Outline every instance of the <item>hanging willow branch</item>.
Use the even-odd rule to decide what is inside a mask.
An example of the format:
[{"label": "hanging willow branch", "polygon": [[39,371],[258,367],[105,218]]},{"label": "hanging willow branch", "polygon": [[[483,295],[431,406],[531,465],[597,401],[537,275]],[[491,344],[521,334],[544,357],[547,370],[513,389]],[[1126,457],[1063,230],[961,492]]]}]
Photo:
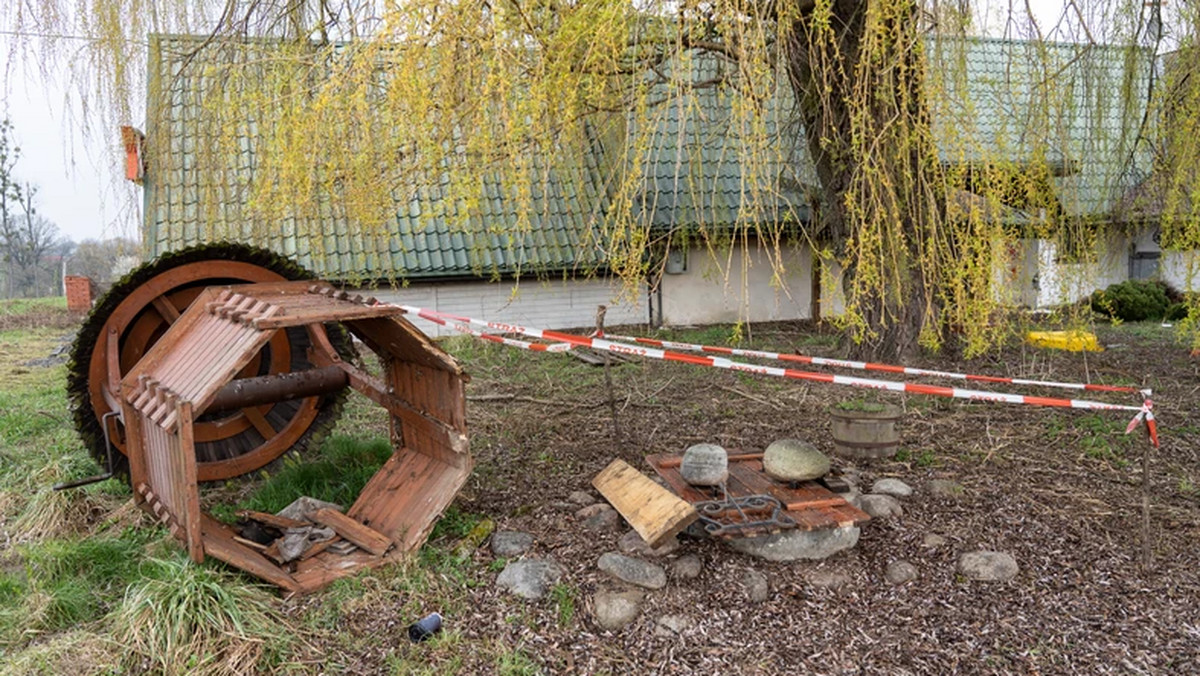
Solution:
[{"label": "hanging willow branch", "polygon": [[[1146,7],[1116,0],[1070,11],[1053,27],[1011,11],[999,25],[1008,41],[967,36],[992,19],[970,2],[919,5],[917,0],[731,0],[631,3],[626,0],[408,0],[404,2],[127,0],[85,4],[43,0],[0,8],[0,20],[15,36],[9,58],[36,55],[45,68],[69,66],[84,106],[108,112],[107,128],[139,119],[146,95],[149,172],[186,153],[186,170],[202,177],[172,217],[193,237],[253,240],[320,262],[338,232],[354,236],[364,278],[381,267],[371,258],[406,245],[394,231],[397,213],[418,212],[422,223],[443,222],[470,244],[472,265],[485,276],[560,274],[539,262],[540,223],[571,218],[577,275],[611,270],[632,290],[660,273],[668,248],[699,246],[729,283],[745,288],[754,250],[763,245],[776,282],[783,285],[791,250],[815,251],[840,322],[861,352],[892,356],[952,341],[973,355],[1009,337],[1001,310],[1028,300],[1030,241],[1044,240],[1039,254],[1063,273],[1040,281],[1043,295],[1075,296],[1089,284],[1114,235],[1161,222],[1163,248],[1186,253],[1200,246],[1200,146],[1195,13],[1182,7],[1166,18],[1175,54],[1162,61],[1146,46]],[[1169,261],[1192,272],[1195,256],[1181,252]],[[513,218],[496,218],[491,205],[498,199]],[[85,36],[83,43],[36,36]],[[1163,86],[1150,87],[1154,67]]]}]

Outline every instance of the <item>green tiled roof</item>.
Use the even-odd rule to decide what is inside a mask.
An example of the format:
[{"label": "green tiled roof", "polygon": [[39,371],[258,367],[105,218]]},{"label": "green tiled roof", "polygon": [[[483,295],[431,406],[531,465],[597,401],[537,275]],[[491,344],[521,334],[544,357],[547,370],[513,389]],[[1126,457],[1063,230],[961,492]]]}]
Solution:
[{"label": "green tiled roof", "polygon": [[[151,256],[206,241],[234,240],[265,246],[289,256],[321,276],[355,280],[431,278],[593,268],[603,263],[602,253],[595,243],[608,200],[597,138],[592,152],[583,153],[580,168],[551,167],[534,185],[528,202],[510,199],[511,191],[496,174],[482,178],[473,207],[466,213],[458,212],[457,200],[447,198],[448,176],[410,178],[395,190],[395,222],[367,225],[350,222],[333,200],[326,200],[313,210],[272,225],[256,223],[249,204],[255,172],[255,139],[251,133],[238,138],[236,157],[202,158],[201,151],[206,139],[197,93],[204,91],[197,68],[181,69],[185,57],[205,41],[194,36],[157,36],[151,39],[151,69],[147,130],[144,239]],[[206,49],[198,57],[217,61],[232,57],[222,49]],[[238,44],[241,51],[269,48],[269,42]],[[522,204],[529,226],[518,228]]]},{"label": "green tiled roof", "polygon": [[1040,161],[1063,169],[1053,181],[1056,195],[1065,214],[1081,216],[1106,215],[1131,186],[1141,180],[1150,163],[1144,146],[1133,143],[1145,112],[1147,79],[1153,58],[1153,51],[1137,48],[1064,43],[1043,43],[980,38],[943,38],[926,42],[934,132],[943,161],[969,163],[1009,161],[1018,163]]},{"label": "green tiled roof", "polygon": [[[640,122],[631,115],[628,121],[630,138],[648,134],[648,156],[644,164],[644,185],[638,200],[641,216],[657,229],[728,226],[738,221],[804,221],[809,217],[803,185],[816,185],[815,170],[804,147],[803,134],[786,80],[777,80],[775,95],[767,99],[759,120],[735,111],[738,102],[729,83],[713,85],[736,72],[736,64],[710,52],[695,52],[675,60],[669,68],[691,71],[693,83],[703,83],[688,97],[672,97],[670,87],[659,83],[650,93],[651,98],[666,101],[650,111],[650,119]],[[760,176],[749,176],[746,169],[757,165]],[[743,162],[751,152],[758,162]],[[754,122],[762,126],[760,130],[750,130]]]},{"label": "green tiled roof", "polygon": [[[197,158],[206,141],[194,92],[202,90],[192,70],[180,74],[183,55],[195,49],[203,38],[158,36],[151,40],[150,101],[166,102],[148,109],[144,239],[152,255],[203,241],[231,239],[264,245],[293,257],[322,276],[346,279],[427,278],[583,269],[603,265],[603,253],[597,243],[611,204],[611,166],[632,166],[632,143],[648,140],[635,207],[637,217],[657,229],[725,226],[738,221],[802,221],[807,218],[806,187],[817,183],[787,84],[781,80],[764,103],[761,135],[746,134],[728,85],[698,88],[694,97],[666,98],[645,122],[627,118],[623,145],[604,145],[598,133],[576,168],[549,167],[534,193],[526,230],[518,228],[518,203],[496,175],[482,178],[475,208],[464,214],[456,212],[444,177],[412,177],[395,192],[395,220],[370,227],[352,223],[331,203],[269,228],[253,222],[249,203],[255,163],[255,141],[251,133],[238,140],[238,150],[221,173],[202,170]],[[1041,44],[972,38],[942,39],[925,44],[930,61],[930,101],[940,153],[947,164],[1046,161],[1068,168],[1052,181],[1064,212],[1073,215],[1106,214],[1149,165],[1144,152],[1129,149],[1145,108],[1124,90],[1143,91],[1150,58],[1145,50],[1066,44]],[[712,82],[733,65],[710,53],[681,57],[671,67],[690,70],[694,82]],[[754,151],[760,175],[751,177],[743,155]],[[757,150],[748,150],[747,139],[757,139]]]}]

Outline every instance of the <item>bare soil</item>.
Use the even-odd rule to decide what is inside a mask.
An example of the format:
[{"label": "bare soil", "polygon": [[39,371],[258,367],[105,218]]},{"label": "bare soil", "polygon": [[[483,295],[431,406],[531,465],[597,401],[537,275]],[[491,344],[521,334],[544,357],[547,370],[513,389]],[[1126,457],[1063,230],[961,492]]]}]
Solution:
[{"label": "bare soil", "polygon": [[[732,452],[760,450],[779,437],[803,438],[832,453],[827,407],[863,391],[648,361],[613,368],[621,438],[613,439],[601,369],[563,357],[472,346],[460,353],[472,373],[470,425],[477,469],[455,505],[460,512],[495,519],[500,529],[526,530],[537,537],[531,556],[554,557],[567,571],[560,592],[534,603],[500,593],[492,584],[501,565],[484,546],[462,566],[425,564],[434,574],[428,587],[381,592],[347,610],[335,630],[315,638],[314,649],[326,663],[355,674],[428,668],[431,673],[527,673],[522,667],[553,673],[744,674],[1113,673],[1200,673],[1200,449],[1200,418],[1195,409],[1200,370],[1168,330],[1142,324],[1106,330],[1101,338],[1122,346],[1089,355],[1018,348],[984,359],[927,358],[915,366],[1067,381],[1133,384],[1152,387],[1164,445],[1151,456],[1151,567],[1142,569],[1141,461],[1148,448],[1144,428],[1125,438],[1128,415],[885,395],[881,399],[904,405],[903,449],[898,459],[858,463],[865,491],[876,478],[897,477],[917,488],[900,517],[866,524],[857,547],[821,562],[767,563],[737,553],[717,541],[688,539],[673,557],[695,553],[705,564],[700,578],[650,593],[636,622],[617,633],[602,630],[592,621],[591,595],[611,582],[594,566],[601,553],[614,550],[622,531],[584,532],[560,503],[618,456],[647,471],[644,455],[677,451],[700,441],[720,443]],[[965,581],[955,570],[959,555],[978,548],[1011,552],[1022,570],[1012,583]],[[813,354],[833,355],[828,334],[800,324],[756,328],[756,344]],[[448,638],[419,646],[409,644],[404,629],[417,609],[444,612]],[[772,590],[766,603],[749,602],[740,584],[747,568],[766,573]],[[898,558],[915,563],[919,579],[894,587],[883,580],[885,566]],[[665,614],[686,614],[695,624],[681,636],[657,637],[654,623]],[[952,479],[966,487],[961,499],[936,499],[921,488],[932,478]],[[848,574],[854,583],[839,591],[810,584],[810,573],[833,570]],[[1137,404],[1130,396],[1100,394],[1094,399]],[[922,546],[929,533],[946,538],[942,547]],[[452,539],[444,537],[429,549],[448,548]],[[1071,397],[1061,390],[1028,393]],[[294,605],[297,614],[315,601]]]}]

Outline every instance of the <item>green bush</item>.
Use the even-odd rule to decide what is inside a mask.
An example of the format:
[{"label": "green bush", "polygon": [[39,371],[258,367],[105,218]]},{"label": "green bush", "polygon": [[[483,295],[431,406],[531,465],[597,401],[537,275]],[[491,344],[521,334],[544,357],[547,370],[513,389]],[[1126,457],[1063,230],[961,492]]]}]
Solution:
[{"label": "green bush", "polygon": [[1180,321],[1186,319],[1189,314],[1187,303],[1177,302],[1171,304],[1167,309],[1163,318],[1168,321]]},{"label": "green bush", "polygon": [[1139,321],[1164,318],[1171,303],[1166,285],[1158,281],[1128,280],[1111,286],[1104,290],[1096,292],[1091,298],[1092,309],[1113,319],[1125,321]]}]

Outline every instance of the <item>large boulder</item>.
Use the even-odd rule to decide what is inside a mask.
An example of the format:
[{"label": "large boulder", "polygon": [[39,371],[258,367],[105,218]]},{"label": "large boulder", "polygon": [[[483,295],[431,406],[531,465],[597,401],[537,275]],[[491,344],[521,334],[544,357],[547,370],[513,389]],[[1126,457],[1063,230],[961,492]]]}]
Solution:
[{"label": "large boulder", "polygon": [[764,452],[763,465],[765,473],[776,480],[788,482],[813,480],[821,477],[829,472],[831,464],[829,458],[809,443],[793,439],[783,439],[771,443]]},{"label": "large boulder", "polygon": [[783,562],[801,560],[820,560],[854,546],[859,539],[860,531],[859,527],[849,527],[825,529],[810,531],[794,529],[770,535],[748,538],[741,538],[728,541],[730,546],[740,552],[770,561]]}]

